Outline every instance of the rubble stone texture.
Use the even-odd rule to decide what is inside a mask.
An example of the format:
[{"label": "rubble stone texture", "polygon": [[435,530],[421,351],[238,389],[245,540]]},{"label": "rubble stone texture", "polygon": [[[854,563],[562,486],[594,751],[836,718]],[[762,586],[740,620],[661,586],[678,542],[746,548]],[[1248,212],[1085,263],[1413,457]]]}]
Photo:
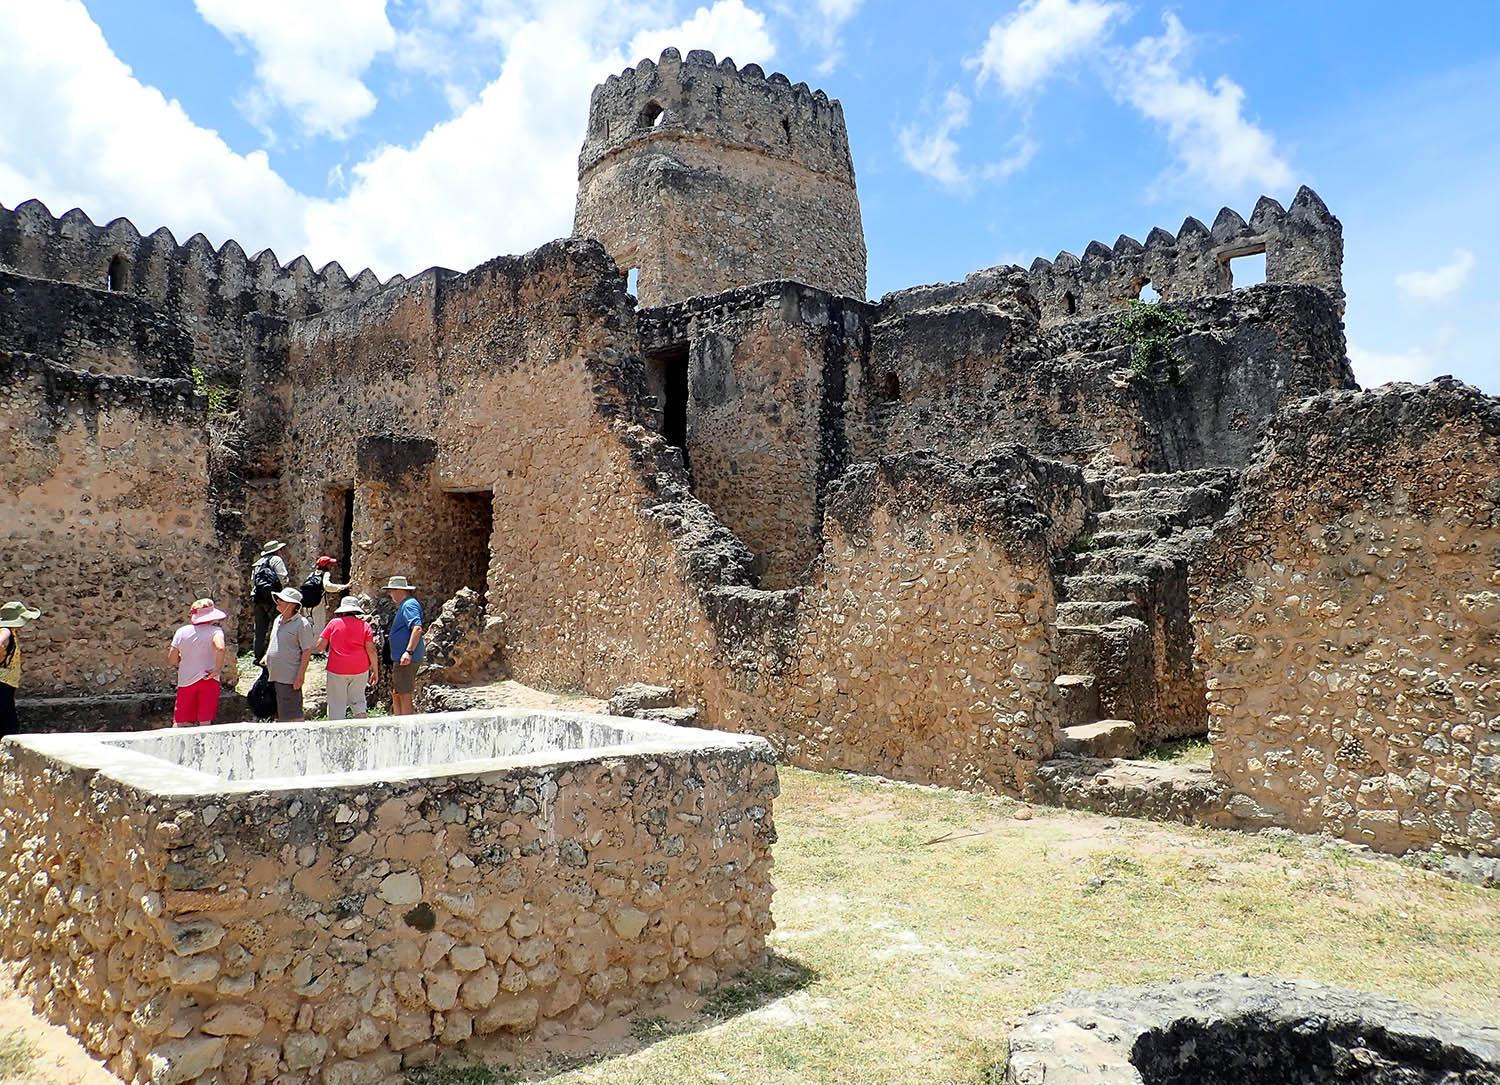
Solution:
[{"label": "rubble stone texture", "polygon": [[[7,903],[0,917],[0,950],[42,1014],[64,1025],[128,1083],[280,1083],[384,1082],[461,1044],[478,1053],[563,1030],[584,1031],[677,994],[701,991],[762,959],[770,918],[775,767],[765,742],[597,717],[537,717],[515,711],[342,726],[233,727],[109,743],[69,736],[36,736],[0,750],[0,875]],[[314,748],[329,772],[341,766],[353,772],[305,780]],[[519,736],[537,749],[505,758],[503,750]],[[390,739],[421,745],[401,754]]]},{"label": "rubble stone texture", "polygon": [[[1383,848],[1495,849],[1488,610],[1494,564],[1483,513],[1494,485],[1492,430],[1426,444],[1420,411],[1389,427],[1384,447],[1417,450],[1395,471],[1331,429],[1309,444],[1310,473],[1274,449],[1333,401],[1349,420],[1382,410],[1391,392],[1356,393],[1343,339],[1342,226],[1312,191],[1132,240],[864,300],[864,247],[842,107],[821,93],[705,53],[669,50],[596,88],[581,154],[577,236],[460,273],[440,268],[386,282],[222,245],[49,212],[34,200],[0,213],[0,410],[21,439],[4,491],[21,512],[0,524],[0,578],[48,615],[30,631],[22,714],[34,728],[149,722],[170,680],[160,654],[183,602],[212,593],[238,618],[248,603],[247,566],[264,538],[283,538],[299,578],[318,553],[337,556],[383,616],[386,577],[411,576],[434,627],[428,682],[505,677],[600,698],[635,682],[673,690],[658,718],[765,736],[791,763],[920,781],[1227,823],[1326,827]],[[1071,751],[1119,754],[1206,730],[1216,712],[1213,776],[1065,763]],[[1122,315],[1147,280],[1164,292],[1170,364],[1149,365]],[[1359,640],[1303,606],[1367,609],[1389,670],[1339,654]],[[1328,535],[1309,494],[1367,517]],[[1264,249],[1266,283],[1234,288],[1235,259]],[[1410,553],[1380,605],[1383,546]],[[1316,573],[1292,522],[1331,548]],[[1410,500],[1464,465],[1432,510]],[[151,553],[180,600],[143,566]],[[1446,510],[1473,525],[1444,533]]]},{"label": "rubble stone texture", "polygon": [[711,52],[693,49],[685,58],[669,47],[656,62],[645,60],[594,89],[586,139],[579,158],[579,194],[574,233],[599,239],[622,270],[639,268],[639,297],[643,305],[659,305],[762,280],[793,279],[833,293],[862,298],[865,291],[866,249],[841,103],[775,72],[768,77],[757,64],[738,68],[729,57],[719,62]]},{"label": "rubble stone texture", "polygon": [[1066,994],[1060,1001],[1034,1009],[1012,1032],[1004,1080],[1011,1085],[1313,1085],[1334,1081],[1374,1085],[1492,1085],[1500,1080],[1500,1029],[1413,1007],[1390,997],[1353,992],[1313,982],[1253,977],[1214,976],[1199,980]]},{"label": "rubble stone texture", "polygon": [[1446,377],[1426,386],[1392,385],[1366,393],[1334,393],[1305,400],[1276,418],[1241,487],[1237,507],[1194,572],[1199,648],[1206,670],[1217,774],[1240,798],[1241,812],[1269,823],[1340,836],[1390,852],[1438,845],[1486,856],[1500,855],[1500,492],[1500,402]]}]

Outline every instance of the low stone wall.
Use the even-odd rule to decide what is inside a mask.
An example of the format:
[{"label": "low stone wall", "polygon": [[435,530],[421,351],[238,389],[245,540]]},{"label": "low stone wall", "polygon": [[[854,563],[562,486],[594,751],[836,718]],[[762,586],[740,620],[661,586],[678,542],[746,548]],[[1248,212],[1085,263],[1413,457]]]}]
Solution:
[{"label": "low stone wall", "polygon": [[1327,833],[1394,853],[1436,845],[1484,856],[1500,855],[1500,487],[1500,401],[1447,378],[1420,387],[1393,385],[1362,393],[1332,393],[1306,400],[1278,415],[1242,486],[1237,506],[1192,574],[1199,656],[1208,680],[1215,772],[1235,794],[1230,809],[1265,823]]},{"label": "low stone wall", "polygon": [[[360,773],[349,780],[237,779],[260,755],[215,760],[228,780],[172,764],[127,746],[65,736],[35,736],[0,747],[0,948],[40,1013],[65,1026],[124,1079],[140,1085],[231,1082],[336,1085],[382,1082],[459,1044],[476,1051],[581,1031],[686,991],[701,991],[762,958],[770,917],[775,767],[765,743],[593,716],[631,745]],[[218,742],[237,734],[262,747],[299,728],[248,727],[188,736]],[[496,716],[441,717],[470,738]],[[403,732],[439,717],[405,720]]]}]

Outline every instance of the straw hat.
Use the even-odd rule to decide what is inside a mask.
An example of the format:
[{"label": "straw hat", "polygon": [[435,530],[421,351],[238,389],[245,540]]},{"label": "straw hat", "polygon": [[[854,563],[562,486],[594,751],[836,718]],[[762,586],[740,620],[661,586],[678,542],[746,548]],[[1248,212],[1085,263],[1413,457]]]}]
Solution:
[{"label": "straw hat", "polygon": [[37,619],[42,614],[39,609],[26,606],[22,601],[9,601],[0,606],[0,628],[21,628],[30,621]]},{"label": "straw hat", "polygon": [[266,542],[262,549],[260,556],[264,557],[278,552],[286,548],[287,543],[275,539],[271,539]]}]

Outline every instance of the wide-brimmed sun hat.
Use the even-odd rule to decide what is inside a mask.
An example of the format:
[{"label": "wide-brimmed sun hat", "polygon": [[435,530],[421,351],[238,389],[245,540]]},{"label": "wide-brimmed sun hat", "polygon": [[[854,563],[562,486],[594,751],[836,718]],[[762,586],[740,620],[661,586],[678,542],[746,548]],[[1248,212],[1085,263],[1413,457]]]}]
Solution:
[{"label": "wide-brimmed sun hat", "polygon": [[20,628],[29,622],[38,618],[41,614],[40,609],[29,607],[21,601],[9,601],[0,606],[0,628]]},{"label": "wide-brimmed sun hat", "polygon": [[301,606],[303,600],[302,593],[298,589],[287,587],[276,593],[274,597],[278,600]]},{"label": "wide-brimmed sun hat", "polygon": [[405,576],[392,576],[385,587],[385,590],[391,590],[396,589],[410,591],[415,591],[415,585],[409,582]]},{"label": "wide-brimmed sun hat", "polygon": [[195,601],[190,608],[190,622],[194,625],[211,624],[223,621],[228,615],[218,607],[211,598],[203,598]]},{"label": "wide-brimmed sun hat", "polygon": [[344,598],[334,612],[337,615],[351,614],[356,615],[362,615],[365,611],[364,607],[357,598],[350,596]]},{"label": "wide-brimmed sun hat", "polygon": [[266,542],[262,549],[261,554],[262,557],[270,555],[284,549],[288,545],[284,542],[276,539],[271,539]]}]

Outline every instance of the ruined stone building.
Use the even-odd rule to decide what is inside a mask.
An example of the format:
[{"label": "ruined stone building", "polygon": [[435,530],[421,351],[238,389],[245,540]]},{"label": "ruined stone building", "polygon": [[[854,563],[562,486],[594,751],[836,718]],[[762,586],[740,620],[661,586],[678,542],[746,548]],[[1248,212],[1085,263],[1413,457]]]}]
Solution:
[{"label": "ruined stone building", "polygon": [[[579,165],[576,236],[460,273],[440,268],[390,280],[171,235],[27,203],[0,212],[0,404],[8,449],[0,555],[3,590],[47,611],[30,633],[25,710],[44,728],[148,720],[170,683],[161,648],[189,599],[207,593],[246,609],[245,571],[262,538],[286,537],[299,575],[317,553],[336,554],[367,589],[397,571],[412,576],[432,612],[466,586],[484,599],[461,639],[466,672],[602,694],[633,680],[669,685],[707,726],[766,735],[789,763],[1214,822],[1321,831],[1395,851],[1433,846],[1490,856],[1499,851],[1500,403],[1452,380],[1359,392],[1345,356],[1341,225],[1312,190],[1147,235],[865,300],[865,248],[842,107],[819,91],[704,52],[668,52],[596,87]],[[1151,742],[1210,733],[1212,774],[1171,769],[1113,790],[1110,773]],[[1264,252],[1265,283],[1235,287],[1236,259]],[[1149,283],[1162,304],[1130,308]]]}]

